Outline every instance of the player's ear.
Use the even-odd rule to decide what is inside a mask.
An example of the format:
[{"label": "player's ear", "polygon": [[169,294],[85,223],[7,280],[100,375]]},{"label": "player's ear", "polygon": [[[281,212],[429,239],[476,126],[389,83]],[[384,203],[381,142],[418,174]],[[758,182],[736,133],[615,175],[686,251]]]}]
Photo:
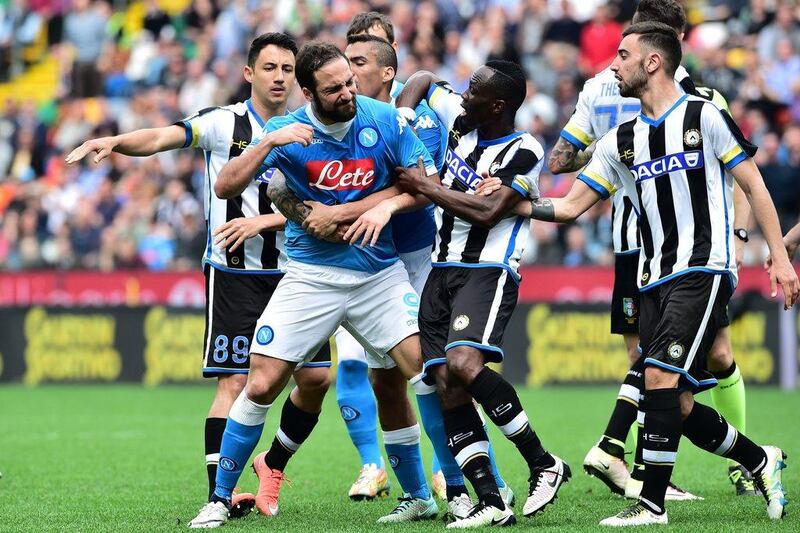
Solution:
[{"label": "player's ear", "polygon": [[303,87],[301,88],[304,98],[305,96],[306,100],[310,102],[313,101],[313,93],[307,88]]},{"label": "player's ear", "polygon": [[492,105],[492,109],[493,113],[498,115],[502,115],[506,108],[507,104],[505,100],[501,99],[496,99]]},{"label": "player's ear", "polygon": [[389,81],[394,79],[396,74],[394,68],[390,66],[386,66],[388,67],[383,67],[382,78],[382,82],[385,83]]},{"label": "player's ear", "polygon": [[253,75],[253,68],[246,64],[243,68],[243,74],[245,79],[248,83],[252,83]]},{"label": "player's ear", "polygon": [[661,67],[663,63],[661,55],[655,52],[650,52],[647,57],[645,64],[646,71],[650,74],[652,74]]}]

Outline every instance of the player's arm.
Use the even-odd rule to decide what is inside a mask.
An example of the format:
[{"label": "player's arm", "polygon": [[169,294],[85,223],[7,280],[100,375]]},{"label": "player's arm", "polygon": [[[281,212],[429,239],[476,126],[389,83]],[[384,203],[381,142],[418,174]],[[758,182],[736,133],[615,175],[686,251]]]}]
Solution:
[{"label": "player's arm", "polygon": [[592,144],[583,151],[563,137],[559,137],[548,158],[548,164],[550,171],[554,174],[558,174],[577,171],[586,165],[590,161],[594,149]]},{"label": "player's arm", "polygon": [[296,142],[306,146],[310,144],[313,134],[313,129],[308,125],[297,123],[293,123],[268,133],[258,142],[251,143],[241,155],[228,161],[221,170],[214,186],[214,192],[220,199],[230,199],[240,195],[259,172],[264,170],[264,163],[273,148]]},{"label": "player's arm", "polygon": [[431,86],[436,83],[442,81],[438,76],[428,71],[419,71],[410,77],[395,100],[395,104],[399,111],[403,108],[400,115],[409,120],[413,120],[412,116],[416,117],[414,110],[419,104],[427,96]]},{"label": "player's arm", "polygon": [[244,241],[257,235],[264,231],[278,231],[284,229],[286,218],[280,213],[274,213],[248,217],[240,217],[233,219],[218,227],[213,234],[215,238],[214,244],[223,246],[231,252],[235,251]]},{"label": "player's arm", "polygon": [[751,158],[746,158],[729,170],[747,198],[752,208],[753,215],[760,228],[769,248],[772,263],[769,272],[771,283],[771,294],[774,298],[777,294],[777,285],[781,285],[784,292],[784,305],[786,310],[792,306],[800,295],[800,282],[790,261],[784,242],[775,208],[759,170]]},{"label": "player's arm", "polygon": [[[734,229],[742,228],[746,230],[750,227],[751,208],[749,203],[747,197],[738,185],[734,184],[734,195],[733,199],[734,211]],[[744,250],[744,241],[736,237],[735,242],[735,258],[738,269],[742,266]]]},{"label": "player's arm", "polygon": [[81,160],[94,151],[93,163],[98,163],[114,152],[129,156],[148,156],[156,153],[184,147],[186,138],[185,129],[179,125],[171,125],[166,127],[142,129],[118,135],[88,140],[72,151],[65,159],[67,164],[72,164]]},{"label": "player's arm", "polygon": [[796,254],[797,250],[800,245],[800,222],[790,230],[786,235],[783,240],[787,251],[787,254],[790,260],[793,260]]},{"label": "player's arm", "polygon": [[591,122],[592,110],[592,95],[597,94],[594,85],[594,80],[590,80],[585,85],[578,98],[574,112],[562,130],[548,158],[548,166],[553,174],[557,174],[576,171],[587,165],[591,158],[594,150],[593,144],[594,140],[593,130]]}]

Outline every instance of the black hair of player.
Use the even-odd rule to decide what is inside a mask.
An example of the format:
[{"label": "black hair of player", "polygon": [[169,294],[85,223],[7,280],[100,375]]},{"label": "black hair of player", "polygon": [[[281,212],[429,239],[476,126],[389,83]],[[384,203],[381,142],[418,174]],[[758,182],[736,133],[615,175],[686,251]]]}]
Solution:
[{"label": "black hair of player", "polygon": [[378,64],[382,67],[392,67],[396,73],[399,65],[396,52],[393,46],[386,40],[377,36],[369,34],[356,34],[347,36],[347,45],[358,43],[371,43],[375,51]]},{"label": "black hair of player", "polygon": [[644,22],[633,24],[623,31],[623,38],[633,34],[639,35],[639,43],[642,48],[646,49],[655,50],[661,53],[664,69],[668,77],[672,78],[681,62],[682,58],[682,50],[680,41],[677,34],[672,27],[662,23],[656,22]]},{"label": "black hair of player", "polygon": [[254,39],[251,44],[248,52],[247,65],[254,69],[257,58],[261,51],[269,45],[274,45],[280,48],[291,51],[295,57],[298,53],[298,48],[296,43],[292,37],[285,33],[275,32],[271,32],[262,34]]},{"label": "black hair of player", "polygon": [[682,3],[677,0],[641,0],[632,19],[633,24],[645,22],[659,22],[668,25],[679,34],[684,32],[687,24],[686,15]]},{"label": "black hair of player", "polygon": [[330,43],[318,41],[312,41],[302,46],[299,51],[296,57],[295,73],[297,82],[300,87],[315,92],[316,84],[315,72],[327,64],[339,58],[347,59],[343,52],[336,46]]},{"label": "black hair of player", "polygon": [[354,16],[346,32],[347,37],[358,34],[364,33],[368,33],[370,29],[377,25],[383,29],[390,43],[394,43],[395,39],[394,27],[389,17],[376,11],[358,13]]},{"label": "black hair of player", "polygon": [[491,89],[498,97],[506,102],[506,109],[513,114],[517,111],[524,101],[527,90],[527,85],[525,72],[519,64],[512,62],[501,60],[490,60],[485,65],[496,73],[486,82]]}]

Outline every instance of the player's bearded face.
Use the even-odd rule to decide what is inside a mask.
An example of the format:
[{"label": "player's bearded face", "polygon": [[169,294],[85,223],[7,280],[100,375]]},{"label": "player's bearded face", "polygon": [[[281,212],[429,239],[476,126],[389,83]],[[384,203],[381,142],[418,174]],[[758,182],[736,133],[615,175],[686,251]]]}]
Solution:
[{"label": "player's bearded face", "polygon": [[336,122],[345,122],[351,120],[356,113],[355,97],[357,93],[355,78],[346,59],[341,58],[324,65],[315,74],[317,85],[311,93],[312,103],[319,118]]},{"label": "player's bearded face", "polygon": [[620,77],[619,83],[620,95],[626,97],[640,98],[646,86],[648,79],[647,73],[644,64],[644,58],[635,65],[635,66],[623,73],[622,69],[618,74]]},{"label": "player's bearded face", "polygon": [[332,102],[330,98],[322,97],[315,91],[313,97],[315,109],[321,118],[331,120],[337,122],[345,122],[351,120],[356,115],[355,96],[355,89],[349,98],[338,96]]}]

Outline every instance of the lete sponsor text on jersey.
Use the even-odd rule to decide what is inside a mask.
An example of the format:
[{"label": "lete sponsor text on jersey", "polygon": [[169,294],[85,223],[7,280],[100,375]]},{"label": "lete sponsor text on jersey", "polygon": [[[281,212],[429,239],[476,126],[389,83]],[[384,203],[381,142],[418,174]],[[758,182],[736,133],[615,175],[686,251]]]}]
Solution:
[{"label": "lete sponsor text on jersey", "polygon": [[362,190],[371,186],[375,179],[374,161],[369,158],[355,160],[309,161],[306,164],[309,186],[323,190]]}]

